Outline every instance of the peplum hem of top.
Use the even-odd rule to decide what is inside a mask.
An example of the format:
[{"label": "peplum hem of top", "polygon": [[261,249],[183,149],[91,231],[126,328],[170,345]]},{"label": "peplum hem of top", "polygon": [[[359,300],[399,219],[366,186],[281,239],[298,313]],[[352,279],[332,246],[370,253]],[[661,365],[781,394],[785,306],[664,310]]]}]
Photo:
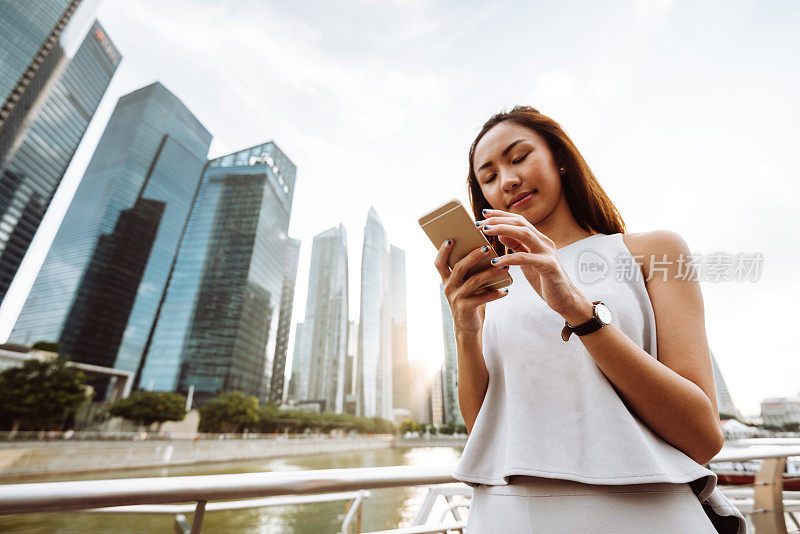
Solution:
[{"label": "peplum hem of top", "polygon": [[[653,483],[690,483],[699,499],[703,501],[707,499],[716,487],[717,475],[700,465],[696,470],[682,475],[670,475],[663,473],[648,475],[642,475],[615,477],[594,477],[573,473],[555,472],[541,469],[509,468],[504,470],[501,477],[485,477],[466,475],[457,471],[451,476],[473,488],[479,485],[508,485],[510,476],[517,475],[566,480],[588,484],[605,485],[623,485]],[[694,488],[700,488],[699,492]]]}]

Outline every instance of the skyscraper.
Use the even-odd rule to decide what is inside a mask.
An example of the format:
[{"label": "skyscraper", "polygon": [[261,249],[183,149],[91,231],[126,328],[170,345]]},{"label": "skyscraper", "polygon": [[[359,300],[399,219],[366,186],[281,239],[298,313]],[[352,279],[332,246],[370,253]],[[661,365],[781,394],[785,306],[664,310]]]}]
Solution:
[{"label": "skyscraper", "polygon": [[296,401],[308,400],[308,385],[310,353],[310,341],[305,335],[305,323],[301,323],[296,324],[294,346],[292,362],[292,367],[288,397]]},{"label": "skyscraper", "polygon": [[387,419],[392,419],[393,390],[392,385],[392,368],[391,287],[390,283],[391,266],[388,240],[380,218],[374,208],[370,208],[365,226],[362,252],[359,342],[359,415],[370,417],[378,416]]},{"label": "skyscraper", "polygon": [[442,378],[444,374],[443,368],[441,371],[434,373],[430,391],[430,413],[431,417],[430,422],[435,425],[440,425],[445,423],[444,418],[443,392],[442,383]]},{"label": "skyscraper", "polygon": [[427,377],[426,372],[426,366],[418,360],[409,360],[408,355],[406,297],[405,251],[391,244],[390,249],[390,290],[392,366],[393,412],[394,420],[398,421],[406,417],[410,417],[417,421],[422,421],[425,412],[420,405],[424,403]]},{"label": "skyscraper", "polygon": [[357,415],[358,395],[357,381],[358,371],[358,335],[359,329],[357,321],[349,321],[348,326],[348,344],[346,360],[345,381],[345,401],[344,412],[353,415]]},{"label": "skyscraper", "polygon": [[464,424],[458,402],[457,377],[457,353],[453,320],[450,308],[442,286],[440,286],[440,299],[443,330],[444,352],[445,356],[441,375],[442,399],[444,422],[448,424]]},{"label": "skyscraper", "polygon": [[719,414],[726,414],[737,418],[742,419],[742,416],[738,409],[735,405],[728,389],[725,381],[712,350],[711,354],[712,366],[714,376],[718,410]]},{"label": "skyscraper", "polygon": [[346,232],[341,224],[338,228],[331,228],[314,237],[312,249],[305,317],[302,329],[302,338],[297,339],[296,363],[299,369],[298,376],[303,382],[298,390],[304,394],[297,400],[309,400],[324,401],[324,410],[343,413],[345,397],[345,367],[348,338],[348,270]]},{"label": "skyscraper", "polygon": [[[92,2],[87,2],[74,14],[74,9],[80,2],[50,2],[37,3],[7,2],[0,3],[0,94],[4,99],[0,114],[0,302],[4,298],[41,221],[122,57],[97,21],[86,34]],[[70,4],[46,36],[42,25],[56,15],[62,4]],[[23,67],[26,58],[32,62]]]},{"label": "skyscraper", "polygon": [[284,391],[286,362],[292,316],[297,271],[300,248],[300,240],[288,238],[284,268],[277,336],[277,342],[270,380],[269,402],[279,404],[283,401]]},{"label": "skyscraper", "polygon": [[85,34],[99,0],[43,0],[36,2],[0,2],[0,115],[0,162],[5,160],[7,151],[14,142],[37,98],[47,93],[67,63]]},{"label": "skyscraper", "polygon": [[296,167],[274,142],[270,141],[211,160],[206,166],[169,282],[137,381],[140,387],[157,390],[187,392],[191,385],[199,402],[221,392],[239,391],[263,400],[268,396],[269,375],[275,353],[288,238],[287,234],[295,183]]},{"label": "skyscraper", "polygon": [[11,335],[12,340],[27,343],[43,340],[61,340],[64,351],[77,361],[137,371],[197,188],[211,138],[210,134],[177,97],[159,83],[154,83],[120,98],[61,225]]}]

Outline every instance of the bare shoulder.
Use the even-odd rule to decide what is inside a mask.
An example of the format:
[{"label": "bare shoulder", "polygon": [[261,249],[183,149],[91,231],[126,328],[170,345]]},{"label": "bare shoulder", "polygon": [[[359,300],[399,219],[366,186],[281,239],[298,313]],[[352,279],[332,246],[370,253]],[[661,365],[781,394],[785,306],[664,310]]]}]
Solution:
[{"label": "bare shoulder", "polygon": [[623,234],[622,239],[631,254],[644,271],[645,279],[649,279],[649,269],[653,261],[674,260],[682,255],[688,256],[690,252],[687,243],[678,233],[670,230],[657,230],[646,232]]}]

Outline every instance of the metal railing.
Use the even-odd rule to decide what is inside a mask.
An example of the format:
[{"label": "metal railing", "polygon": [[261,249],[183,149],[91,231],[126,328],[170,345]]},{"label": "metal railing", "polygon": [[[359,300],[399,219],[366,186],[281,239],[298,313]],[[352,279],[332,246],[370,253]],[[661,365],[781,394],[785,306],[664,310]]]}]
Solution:
[{"label": "metal railing", "polygon": [[[350,502],[342,532],[349,534],[352,522],[360,517],[361,503],[370,489],[433,485],[412,526],[385,532],[400,534],[462,531],[465,523],[458,514],[458,508],[469,506],[466,502],[450,500],[455,495],[471,496],[471,488],[452,479],[455,465],[447,466],[404,466],[237,474],[41,483],[0,485],[0,515],[42,512],[67,511],[162,504],[197,503],[167,510],[151,508],[152,513],[182,513],[194,511],[191,533],[200,533],[205,512],[234,506],[245,507],[252,505],[266,506],[289,502],[279,500],[245,503],[223,503],[207,505],[210,501],[301,495],[310,496],[291,501],[295,503],[310,502],[314,499],[346,500]],[[800,447],[784,446],[772,446],[723,451],[711,462],[733,462],[761,460],[761,467],[755,478],[751,501],[748,488],[739,487],[726,490],[732,501],[751,515],[757,534],[787,534],[784,512],[800,511],[800,502],[794,492],[783,492],[783,470],[787,457],[800,456]],[[423,525],[420,521],[431,513],[433,500],[443,494],[449,503],[439,522],[450,512],[456,520],[452,525]],[[786,499],[791,500],[791,510],[783,505]],[[326,497],[311,494],[340,493]]]},{"label": "metal railing", "polygon": [[786,515],[800,528],[795,514],[800,513],[800,502],[796,498],[798,492],[783,492],[784,474],[787,458],[800,456],[800,447],[796,446],[757,446],[721,451],[711,462],[712,471],[714,462],[742,462],[754,460],[761,460],[760,470],[755,475],[752,489],[746,486],[725,489],[724,493],[740,511],[750,517],[757,534],[787,534]]}]

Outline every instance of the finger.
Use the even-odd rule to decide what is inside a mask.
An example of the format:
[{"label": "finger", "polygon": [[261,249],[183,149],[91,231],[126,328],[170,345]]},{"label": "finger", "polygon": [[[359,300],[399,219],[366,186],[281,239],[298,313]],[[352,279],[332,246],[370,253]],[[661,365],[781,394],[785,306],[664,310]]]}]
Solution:
[{"label": "finger", "polygon": [[520,216],[506,217],[497,216],[493,216],[476,222],[476,226],[481,227],[487,225],[491,226],[501,224],[505,224],[521,226],[527,226],[531,224],[527,220]]},{"label": "finger", "polygon": [[483,292],[465,300],[465,303],[471,306],[477,307],[485,303],[497,300],[509,294],[508,288],[502,288],[504,289],[491,290]]},{"label": "finger", "polygon": [[552,245],[553,248],[555,245],[549,237],[544,234],[537,228],[521,215],[508,212],[502,210],[488,209],[484,209],[482,212],[485,218],[498,217],[506,218],[504,217],[520,218],[526,221],[535,235],[536,235],[546,244]]},{"label": "finger", "polygon": [[455,278],[459,284],[465,279],[469,270],[474,266],[491,254],[491,249],[488,245],[474,250],[456,263],[451,272],[451,276]]},{"label": "finger", "polygon": [[484,270],[469,277],[464,283],[462,289],[466,294],[482,292],[481,287],[493,280],[498,279],[504,272],[508,270],[508,265],[496,264]]},{"label": "finger", "polygon": [[509,237],[501,236],[498,238],[500,242],[508,249],[514,252],[526,251],[524,247],[521,242],[516,239]]},{"label": "finger", "polygon": [[449,259],[452,249],[453,240],[449,239],[446,239],[439,249],[434,264],[442,279],[442,283],[446,282],[451,274],[451,270],[449,266]]},{"label": "finger", "polygon": [[484,217],[501,216],[521,217],[520,215],[510,212],[502,210],[493,209],[489,208],[490,209],[482,209],[482,213]]},{"label": "finger", "polygon": [[519,252],[511,254],[507,254],[496,259],[494,263],[494,267],[498,267],[514,265],[523,265],[530,266],[541,272],[546,272],[557,267],[557,260],[552,254],[546,253],[536,253]]},{"label": "finger", "polygon": [[480,228],[484,234],[488,236],[506,236],[514,238],[521,242],[530,252],[543,252],[548,250],[545,244],[529,226],[520,226],[505,224],[497,225],[484,225]]}]

